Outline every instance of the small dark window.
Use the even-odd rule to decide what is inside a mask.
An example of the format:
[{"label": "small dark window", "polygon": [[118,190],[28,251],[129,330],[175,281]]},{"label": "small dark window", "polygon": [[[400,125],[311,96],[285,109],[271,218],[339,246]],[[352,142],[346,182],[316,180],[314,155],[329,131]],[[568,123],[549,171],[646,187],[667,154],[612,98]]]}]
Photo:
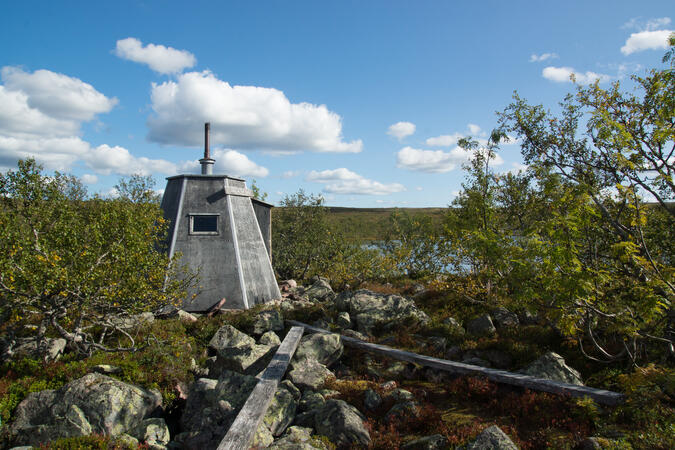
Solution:
[{"label": "small dark window", "polygon": [[190,215],[190,234],[218,234],[218,215]]}]

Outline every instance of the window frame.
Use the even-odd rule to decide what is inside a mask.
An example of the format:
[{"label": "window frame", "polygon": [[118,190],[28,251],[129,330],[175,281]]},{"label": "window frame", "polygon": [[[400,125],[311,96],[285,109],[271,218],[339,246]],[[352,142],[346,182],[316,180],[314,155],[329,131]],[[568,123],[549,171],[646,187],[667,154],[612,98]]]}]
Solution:
[{"label": "window frame", "polygon": [[[220,213],[212,213],[189,213],[189,235],[204,236],[216,236],[220,234],[220,228],[219,223]],[[205,216],[216,217],[216,231],[195,231],[194,229],[195,217],[202,217]]]}]

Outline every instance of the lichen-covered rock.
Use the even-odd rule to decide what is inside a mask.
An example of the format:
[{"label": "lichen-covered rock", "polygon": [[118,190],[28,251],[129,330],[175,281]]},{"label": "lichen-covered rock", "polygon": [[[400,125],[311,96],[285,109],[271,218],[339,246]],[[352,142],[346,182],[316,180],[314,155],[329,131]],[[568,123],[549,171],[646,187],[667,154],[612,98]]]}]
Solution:
[{"label": "lichen-covered rock", "polygon": [[459,321],[452,317],[448,317],[442,321],[442,324],[450,329],[454,334],[459,335],[464,335],[466,332]]},{"label": "lichen-covered rock", "polygon": [[360,290],[353,293],[351,297],[344,302],[349,304],[349,310],[350,316],[355,323],[359,332],[370,334],[376,326],[381,326],[385,331],[393,329],[403,324],[412,323],[426,323],[429,319],[425,313],[417,308],[415,304],[412,300],[396,295],[388,295],[374,292],[367,290]]},{"label": "lichen-covered rock", "polygon": [[310,301],[320,301],[333,300],[336,295],[332,289],[330,285],[326,280],[322,278],[318,278],[307,290],[306,288],[304,295],[308,297]]},{"label": "lichen-covered rock", "polygon": [[365,418],[356,408],[341,400],[328,400],[323,408],[316,412],[314,419],[316,433],[327,437],[334,443],[340,447],[351,448],[359,445],[366,446],[370,443],[371,439],[369,434],[363,423]]},{"label": "lichen-covered rock", "polygon": [[523,370],[521,372],[531,376],[564,382],[577,385],[583,385],[580,373],[566,364],[564,358],[558,354],[553,352],[547,352]]},{"label": "lichen-covered rock", "polygon": [[225,370],[231,370],[248,375],[256,375],[268,365],[276,352],[277,346],[259,345],[255,344],[251,346],[241,347],[236,347],[221,349],[216,357],[207,359],[207,368],[209,372],[209,377],[217,377]]},{"label": "lichen-covered rock", "polygon": [[299,410],[303,412],[323,407],[326,401],[325,399],[321,394],[310,389],[307,389],[302,395],[299,405]]},{"label": "lichen-covered rock", "polygon": [[467,446],[467,450],[518,450],[518,447],[513,442],[498,426],[492,425],[479,434],[475,440]]},{"label": "lichen-covered rock", "polygon": [[278,440],[268,447],[270,450],[322,450],[326,448],[322,443],[316,440],[312,439],[311,433],[312,429],[298,426],[292,426],[287,429],[282,438]]},{"label": "lichen-covered rock", "polygon": [[492,335],[496,333],[496,329],[494,325],[490,316],[486,314],[472,320],[467,323],[467,332],[475,336],[488,336]]},{"label": "lichen-covered rock", "polygon": [[338,313],[338,315],[336,319],[336,323],[339,327],[344,329],[348,329],[352,326],[352,322],[349,313],[345,311]]},{"label": "lichen-covered rock", "polygon": [[154,411],[161,406],[162,398],[158,391],[143,389],[94,372],[69,383],[57,390],[48,390],[29,394],[18,406],[15,412],[15,420],[11,427],[11,431],[15,438],[17,444],[36,445],[59,438],[72,437],[96,433],[117,436],[132,428]]},{"label": "lichen-covered rock", "polygon": [[261,423],[258,428],[251,442],[252,448],[266,448],[274,442],[274,436],[264,423]]},{"label": "lichen-covered rock", "polygon": [[355,330],[351,329],[346,329],[341,332],[346,336],[364,341],[368,341],[368,337],[365,335]]},{"label": "lichen-covered rock", "polygon": [[344,348],[339,334],[330,334],[318,333],[303,337],[295,353],[294,361],[301,361],[307,359],[313,359],[326,366],[329,366],[338,360],[342,355]]},{"label": "lichen-covered rock", "polygon": [[263,422],[267,427],[274,437],[281,435],[294,419],[298,403],[294,396],[294,393],[286,388],[286,386],[282,385],[276,391],[264,417]]},{"label": "lichen-covered rock", "polygon": [[269,346],[279,346],[281,343],[281,341],[277,334],[273,331],[267,331],[261,336],[259,340],[259,344]]},{"label": "lichen-covered rock", "polygon": [[516,314],[503,307],[499,307],[492,311],[491,315],[493,322],[497,329],[507,328],[511,327],[515,327],[519,325],[519,320]]},{"label": "lichen-covered rock", "polygon": [[411,400],[403,401],[404,402],[397,403],[385,414],[384,419],[387,423],[394,421],[404,421],[409,418],[419,417],[419,409],[417,403]]},{"label": "lichen-covered rock", "polygon": [[167,425],[163,418],[149,418],[142,421],[131,430],[127,433],[140,441],[144,442],[149,445],[158,445],[163,446],[167,445],[170,440],[170,433]]},{"label": "lichen-covered rock", "polygon": [[254,321],[253,328],[253,334],[260,335],[268,331],[280,331],[284,329],[284,324],[283,319],[279,311],[275,310],[266,310],[258,313]]},{"label": "lichen-covered rock", "polygon": [[56,361],[62,356],[66,348],[67,341],[62,338],[44,338],[42,345],[42,350],[38,349],[38,345],[37,338],[33,337],[32,338],[20,339],[10,348],[5,348],[2,353],[0,360],[5,360],[20,357],[27,357],[43,358],[48,362]]},{"label": "lichen-covered rock", "polygon": [[213,354],[218,354],[220,351],[233,348],[251,347],[255,344],[255,340],[251,337],[228,324],[226,324],[219,329],[212,337],[208,345],[209,351]]},{"label": "lichen-covered rock", "polygon": [[364,408],[371,410],[375,410],[381,405],[382,401],[381,396],[377,392],[372,389],[366,389],[364,396]]},{"label": "lichen-covered rock", "polygon": [[301,362],[293,364],[292,368],[288,373],[288,379],[295,385],[304,390],[306,389],[317,390],[322,387],[329,378],[334,378],[335,376],[326,366],[313,359],[303,359]]},{"label": "lichen-covered rock", "polygon": [[410,391],[398,388],[391,391],[387,396],[387,397],[392,399],[396,402],[411,401],[415,399],[414,395]]},{"label": "lichen-covered rock", "polygon": [[448,448],[449,444],[448,440],[444,436],[439,434],[422,437],[409,442],[401,447],[402,450],[440,450]]},{"label": "lichen-covered rock", "polygon": [[177,315],[179,319],[183,322],[188,323],[196,322],[198,320],[196,316],[188,312],[181,309],[180,309],[178,310],[177,311]]}]

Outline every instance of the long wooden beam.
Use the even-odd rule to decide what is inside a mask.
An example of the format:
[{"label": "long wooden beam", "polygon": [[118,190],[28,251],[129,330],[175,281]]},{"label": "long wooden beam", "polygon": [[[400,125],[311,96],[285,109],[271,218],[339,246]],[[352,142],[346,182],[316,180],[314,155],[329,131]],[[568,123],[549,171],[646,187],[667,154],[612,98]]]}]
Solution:
[{"label": "long wooden beam", "polygon": [[216,449],[221,450],[248,450],[261,422],[264,417],[277,389],[280,380],[283,376],[304,332],[304,328],[300,326],[295,326],[290,329],[271,361],[261,376],[258,382],[226,434]]},{"label": "long wooden beam", "polygon": [[[370,343],[351,337],[340,335],[344,345],[383,355],[394,359],[406,361],[452,373],[464,375],[483,376],[494,382],[518,386],[534,390],[575,397],[582,397],[587,396],[599,403],[610,405],[616,405],[624,401],[624,394],[611,391],[546,379],[515,373],[446,360],[395,349],[384,345]],[[311,326],[297,321],[289,320],[287,322],[295,326],[301,326],[312,332],[321,333],[332,333],[327,330]]]}]

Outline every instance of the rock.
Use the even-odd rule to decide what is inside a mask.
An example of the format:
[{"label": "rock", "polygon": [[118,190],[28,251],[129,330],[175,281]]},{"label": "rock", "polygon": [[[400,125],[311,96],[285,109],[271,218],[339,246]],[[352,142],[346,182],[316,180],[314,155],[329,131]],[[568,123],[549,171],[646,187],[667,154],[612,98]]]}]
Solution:
[{"label": "rock", "polygon": [[287,376],[290,381],[301,389],[306,389],[317,390],[322,387],[329,378],[335,378],[334,374],[324,365],[313,359],[304,359],[299,363],[293,364],[292,369],[289,371]]},{"label": "rock", "polygon": [[258,381],[256,378],[230,371],[224,371],[218,380],[201,378],[191,384],[183,413],[180,420],[181,429],[185,431],[174,438],[188,448],[216,448],[234,420],[238,411],[243,405]]},{"label": "rock", "polygon": [[167,445],[170,440],[170,434],[166,422],[161,418],[150,418],[144,420],[127,433],[140,441],[144,442],[149,445],[159,445],[163,446]]},{"label": "rock", "polygon": [[344,311],[339,313],[336,320],[336,324],[341,328],[345,329],[349,329],[352,325],[352,320],[351,322],[350,316],[348,312]]},{"label": "rock", "polygon": [[440,450],[448,448],[449,444],[448,440],[444,436],[439,434],[434,435],[426,436],[409,442],[401,447],[402,450]]},{"label": "rock", "polygon": [[442,324],[451,330],[452,333],[458,335],[464,335],[466,332],[459,321],[452,317],[448,317],[442,321]]},{"label": "rock", "polygon": [[363,334],[358,332],[358,331],[350,329],[346,329],[342,331],[343,335],[350,337],[364,341],[368,341],[368,337]]},{"label": "rock", "polygon": [[475,336],[490,336],[496,334],[496,329],[494,325],[490,316],[486,314],[472,320],[467,323],[467,332]]},{"label": "rock", "polygon": [[364,408],[368,410],[374,410],[378,408],[382,403],[382,399],[378,393],[372,389],[366,389],[364,396]]},{"label": "rock", "polygon": [[294,361],[301,361],[307,359],[313,359],[324,365],[329,366],[338,360],[342,355],[344,348],[339,335],[335,334],[316,333],[312,335],[303,337],[295,353]]},{"label": "rock", "polygon": [[438,353],[443,353],[447,344],[447,339],[442,337],[434,337],[429,337],[427,345],[431,351]]},{"label": "rock", "polygon": [[273,435],[264,423],[261,423],[258,428],[251,442],[252,448],[266,448],[273,443],[274,439]]},{"label": "rock", "polygon": [[371,375],[377,377],[388,379],[412,379],[416,377],[417,373],[417,368],[415,364],[402,361],[391,361],[386,368],[377,367],[375,364],[368,364],[366,370]]},{"label": "rock", "polygon": [[[138,448],[139,444],[139,440],[134,437],[127,434],[122,434],[116,439],[116,444],[121,444],[125,448],[134,448],[132,449]],[[27,449],[31,449],[34,447],[24,447]],[[19,449],[17,448],[11,449],[13,450]]]},{"label": "rock", "polygon": [[470,443],[466,448],[469,450],[518,450],[518,448],[508,436],[496,425],[492,425],[479,434],[474,442]]},{"label": "rock", "polygon": [[297,414],[294,420],[293,424],[300,427],[313,428],[315,425],[315,418],[316,414],[320,409],[314,409]]},{"label": "rock", "polygon": [[302,412],[308,411],[314,409],[320,408],[324,406],[326,401],[324,397],[320,394],[308,388],[303,394],[299,404],[299,410]]},{"label": "rock", "polygon": [[241,332],[230,325],[223,325],[214,335],[209,343],[209,351],[216,354],[216,358],[207,360],[207,367],[211,378],[218,376],[224,370],[233,370],[241,373],[250,374],[256,374],[265,368],[273,356],[276,350],[276,346],[272,345],[257,345],[253,338]]},{"label": "rock", "polygon": [[57,390],[48,390],[29,394],[18,406],[15,411],[15,420],[11,427],[11,431],[16,437],[17,443],[35,445],[60,438],[79,436],[94,433],[116,436],[123,434],[161,406],[162,398],[158,391],[150,391],[95,373],[91,373],[69,383]]},{"label": "rock", "polygon": [[153,312],[146,312],[138,314],[129,316],[110,316],[110,322],[117,327],[124,329],[131,329],[136,328],[140,326],[149,324],[154,322],[155,318]]},{"label": "rock", "polygon": [[284,388],[292,394],[294,399],[299,402],[302,396],[302,392],[289,380],[282,380],[279,384],[280,388],[282,387]]},{"label": "rock", "polygon": [[380,387],[385,390],[389,390],[394,389],[397,387],[397,383],[395,381],[391,380],[380,384]]},{"label": "rock", "polygon": [[268,331],[282,331],[284,328],[283,318],[278,310],[266,310],[258,313],[254,321],[253,328],[253,334],[260,335]]},{"label": "rock", "polygon": [[116,374],[121,372],[121,368],[115,366],[104,364],[100,364],[92,367],[91,366],[91,371],[94,372],[107,375],[112,374]]},{"label": "rock", "polygon": [[387,398],[391,398],[397,403],[405,401],[413,401],[415,398],[411,392],[404,389],[398,388],[390,392],[387,396]]},{"label": "rock", "polygon": [[330,326],[328,321],[323,319],[318,319],[311,324],[314,327],[326,330],[329,330]]},{"label": "rock", "polygon": [[412,295],[417,295],[422,293],[426,291],[425,286],[419,283],[414,283],[410,288],[409,290]]},{"label": "rock", "polygon": [[343,312],[348,312],[350,309],[350,302],[353,294],[350,290],[346,290],[337,295],[337,296],[334,300],[334,305],[337,310]]},{"label": "rock", "polygon": [[516,314],[503,307],[499,307],[492,311],[491,314],[493,322],[497,329],[513,327],[519,326],[519,320]]},{"label": "rock", "polygon": [[180,321],[188,323],[197,322],[198,319],[192,314],[186,311],[180,309],[178,310],[177,311],[177,315],[180,320]]},{"label": "rock", "polygon": [[416,402],[412,401],[406,401],[397,403],[385,414],[384,418],[385,422],[389,423],[393,421],[404,421],[409,418],[418,417],[419,415],[419,410]]},{"label": "rock", "polygon": [[328,400],[323,408],[317,411],[314,417],[315,429],[318,434],[326,436],[339,447],[347,447],[351,448],[359,445],[366,446],[370,443],[371,439],[369,434],[363,423],[365,418],[356,408],[341,400]]},{"label": "rock", "polygon": [[512,362],[512,358],[507,354],[498,350],[490,349],[479,352],[481,357],[489,361],[493,366],[499,369],[507,369],[511,366]]},{"label": "rock", "polygon": [[536,377],[565,382],[577,385],[583,385],[580,373],[566,364],[564,358],[556,353],[549,351],[520,372],[522,373]]},{"label": "rock", "polygon": [[320,301],[333,300],[336,295],[332,289],[329,283],[324,278],[319,278],[303,293],[307,296],[310,301]]},{"label": "rock", "polygon": [[267,331],[261,336],[259,340],[259,344],[267,346],[274,346],[278,347],[281,343],[281,341],[277,334],[273,331]]},{"label": "rock", "polygon": [[280,436],[285,430],[292,422],[294,418],[298,404],[293,391],[287,389],[285,385],[281,385],[276,391],[273,398],[263,419],[263,422],[274,436]]},{"label": "rock", "polygon": [[269,448],[273,450],[304,450],[325,449],[324,445],[317,441],[312,439],[311,434],[312,429],[298,426],[292,426],[287,429],[282,438],[273,443]]},{"label": "rock", "polygon": [[349,310],[350,316],[360,332],[370,334],[376,326],[381,326],[385,331],[394,329],[403,324],[428,323],[429,318],[425,313],[417,308],[412,300],[396,295],[388,295],[374,292],[367,290],[360,290],[355,292],[349,300]]},{"label": "rock", "polygon": [[30,337],[32,338],[21,339],[10,349],[5,349],[2,359],[7,359],[19,357],[26,357],[43,358],[47,362],[57,361],[63,354],[66,348],[67,343],[65,339],[59,338],[55,339],[49,338],[44,338],[42,346],[43,344],[44,353],[40,354],[36,337]]},{"label": "rock", "polygon": [[280,289],[281,293],[290,291],[290,290],[298,287],[296,280],[292,279],[289,279],[284,281],[280,283]]},{"label": "rock", "polygon": [[226,324],[219,329],[212,337],[208,345],[208,347],[212,354],[217,354],[222,350],[234,348],[251,347],[255,344],[255,340],[251,337],[228,324]]}]

